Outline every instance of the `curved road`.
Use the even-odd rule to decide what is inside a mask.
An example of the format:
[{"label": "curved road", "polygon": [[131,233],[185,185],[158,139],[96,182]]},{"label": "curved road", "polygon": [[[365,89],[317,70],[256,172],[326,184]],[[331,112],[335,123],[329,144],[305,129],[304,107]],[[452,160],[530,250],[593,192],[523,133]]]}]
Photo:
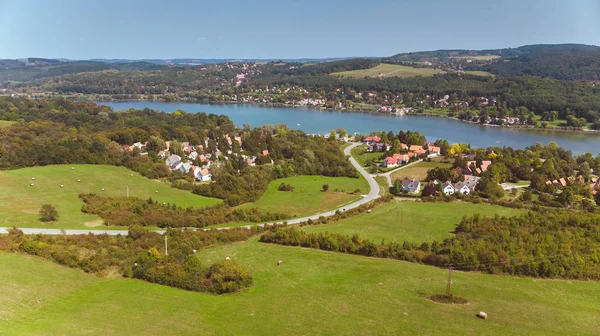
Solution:
[{"label": "curved road", "polygon": [[[376,199],[380,197],[379,195],[380,189],[379,185],[372,175],[369,174],[351,155],[351,149],[361,144],[359,143],[354,143],[344,149],[344,154],[349,157],[350,162],[367,181],[370,187],[370,192],[366,195],[361,195],[364,197],[357,201],[339,208],[310,216],[300,218],[296,218],[285,221],[291,225],[307,221],[309,219],[316,220],[320,217],[328,217],[334,215],[338,210],[342,211],[352,209]],[[89,234],[128,235],[128,230],[100,230],[70,229],[66,230],[56,229],[34,228],[19,228],[24,234],[49,234],[54,235],[65,234],[70,235]],[[2,227],[0,230],[0,234],[7,233],[8,228]],[[165,231],[163,230],[158,230],[153,232],[164,233]],[[218,228],[221,229],[227,229],[230,227]],[[284,222],[283,221],[276,223],[280,224]],[[265,225],[265,223],[261,224],[255,224],[258,225]],[[241,227],[251,227],[251,225]]]}]

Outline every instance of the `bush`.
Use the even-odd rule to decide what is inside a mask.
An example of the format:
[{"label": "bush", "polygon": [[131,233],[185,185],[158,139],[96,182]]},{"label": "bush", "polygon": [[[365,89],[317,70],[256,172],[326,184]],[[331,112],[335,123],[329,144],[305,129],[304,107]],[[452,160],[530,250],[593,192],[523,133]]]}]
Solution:
[{"label": "bush", "polygon": [[286,192],[289,191],[293,191],[295,188],[289,184],[286,184],[282,182],[279,186],[278,189],[278,191],[282,191]]},{"label": "bush", "polygon": [[322,186],[322,190],[325,192],[327,192],[329,190],[329,186],[330,185],[326,184]]},{"label": "bush", "polygon": [[52,222],[56,221],[59,217],[58,211],[56,209],[53,205],[47,204],[43,204],[41,209],[39,213],[40,215],[40,220],[46,222]]}]

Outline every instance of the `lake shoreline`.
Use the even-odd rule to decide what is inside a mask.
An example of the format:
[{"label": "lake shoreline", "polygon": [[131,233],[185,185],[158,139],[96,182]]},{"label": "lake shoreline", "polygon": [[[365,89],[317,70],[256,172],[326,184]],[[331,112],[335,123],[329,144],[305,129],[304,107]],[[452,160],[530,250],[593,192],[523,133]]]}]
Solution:
[{"label": "lake shoreline", "polygon": [[427,113],[419,113],[411,112],[402,114],[388,113],[381,113],[376,110],[356,108],[332,108],[317,106],[296,105],[281,103],[265,103],[243,102],[220,102],[216,103],[212,102],[194,101],[183,99],[172,101],[157,99],[152,100],[146,99],[117,99],[89,100],[86,101],[97,102],[113,102],[117,103],[130,102],[147,102],[178,103],[201,104],[220,106],[227,105],[246,105],[264,107],[269,107],[288,108],[292,109],[299,108],[305,108],[323,111],[328,111],[344,113],[361,113],[382,116],[415,116],[441,118],[452,120],[474,125],[522,130],[527,131],[553,131],[595,134],[600,134],[600,130],[592,130],[578,129],[563,127],[557,127],[545,128],[537,126],[525,125],[506,125],[484,124],[458,119],[458,118]]}]

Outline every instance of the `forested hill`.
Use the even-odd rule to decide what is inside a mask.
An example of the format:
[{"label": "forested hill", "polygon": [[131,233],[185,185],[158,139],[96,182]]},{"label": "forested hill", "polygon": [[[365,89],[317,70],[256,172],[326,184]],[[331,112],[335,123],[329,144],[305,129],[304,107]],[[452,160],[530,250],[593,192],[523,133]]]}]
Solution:
[{"label": "forested hill", "polygon": [[562,80],[600,80],[600,47],[596,46],[579,44],[539,44],[522,46],[517,48],[490,49],[484,50],[467,50],[461,49],[414,52],[397,54],[382,60],[387,63],[423,63],[427,62],[436,67],[460,67],[465,70],[482,70],[501,76],[531,76],[552,78]]},{"label": "forested hill", "polygon": [[476,65],[469,68],[486,71],[502,76],[535,76],[553,78],[561,80],[596,80],[600,79],[600,48],[588,46],[584,48],[571,48],[567,46],[553,46],[546,48],[524,53],[519,56],[513,57],[504,57],[499,61],[481,65]]},{"label": "forested hill", "polygon": [[107,70],[150,70],[167,69],[166,65],[158,65],[145,62],[119,63],[109,63],[89,61],[84,61],[66,62],[55,60],[35,58],[30,58],[24,61],[18,60],[0,60],[0,82],[5,81],[16,81],[20,82],[29,81],[41,78],[57,76],[69,74],[100,71]]}]

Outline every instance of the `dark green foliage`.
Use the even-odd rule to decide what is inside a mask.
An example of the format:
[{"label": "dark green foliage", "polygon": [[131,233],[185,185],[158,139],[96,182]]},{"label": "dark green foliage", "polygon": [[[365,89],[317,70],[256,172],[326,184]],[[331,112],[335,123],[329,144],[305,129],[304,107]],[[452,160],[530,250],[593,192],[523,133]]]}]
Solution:
[{"label": "dark green foliage", "polygon": [[249,229],[237,228],[226,230],[197,231],[185,230],[168,231],[168,255],[164,255],[164,235],[147,231],[138,226],[131,226],[129,236],[93,235],[25,235],[17,229],[12,229],[9,234],[0,237],[0,250],[22,252],[48,259],[69,267],[78,268],[90,273],[105,274],[112,274],[116,271],[124,277],[133,277],[156,283],[193,291],[198,291],[219,294],[239,291],[252,285],[253,281],[246,268],[231,260],[220,262],[204,267],[195,253],[207,247],[247,240],[251,236],[264,232],[266,228],[254,227]]},{"label": "dark green foliage", "polygon": [[324,250],[397,259],[443,267],[452,266],[460,270],[481,271],[496,274],[504,273],[513,275],[543,277],[600,280],[600,215],[582,212],[556,211],[530,212],[521,216],[508,218],[504,217],[484,218],[478,215],[463,219],[456,229],[455,236],[444,241],[418,245],[408,242],[377,245],[370,241],[361,239],[356,235],[350,236],[326,232],[307,234],[295,228],[279,228],[262,236],[261,242],[316,248]]},{"label": "dark green foliage", "polygon": [[293,191],[295,188],[289,184],[286,184],[282,182],[278,187],[278,191]]},{"label": "dark green foliage", "polygon": [[322,186],[322,190],[325,192],[327,192],[329,190],[329,186],[330,185],[326,184]]},{"label": "dark green foliage", "polygon": [[181,208],[172,203],[164,205],[149,199],[145,201],[134,198],[106,198],[91,194],[79,196],[85,202],[81,212],[99,215],[107,225],[122,226],[138,225],[164,228],[169,227],[203,227],[211,225],[233,222],[264,222],[278,220],[291,217],[289,215],[280,213],[263,213],[258,208],[242,209],[233,209],[225,205],[220,205],[202,208]]},{"label": "dark green foliage", "polygon": [[43,204],[40,211],[40,220],[46,222],[51,222],[56,221],[59,217],[58,211],[56,209],[53,205],[49,204]]}]

